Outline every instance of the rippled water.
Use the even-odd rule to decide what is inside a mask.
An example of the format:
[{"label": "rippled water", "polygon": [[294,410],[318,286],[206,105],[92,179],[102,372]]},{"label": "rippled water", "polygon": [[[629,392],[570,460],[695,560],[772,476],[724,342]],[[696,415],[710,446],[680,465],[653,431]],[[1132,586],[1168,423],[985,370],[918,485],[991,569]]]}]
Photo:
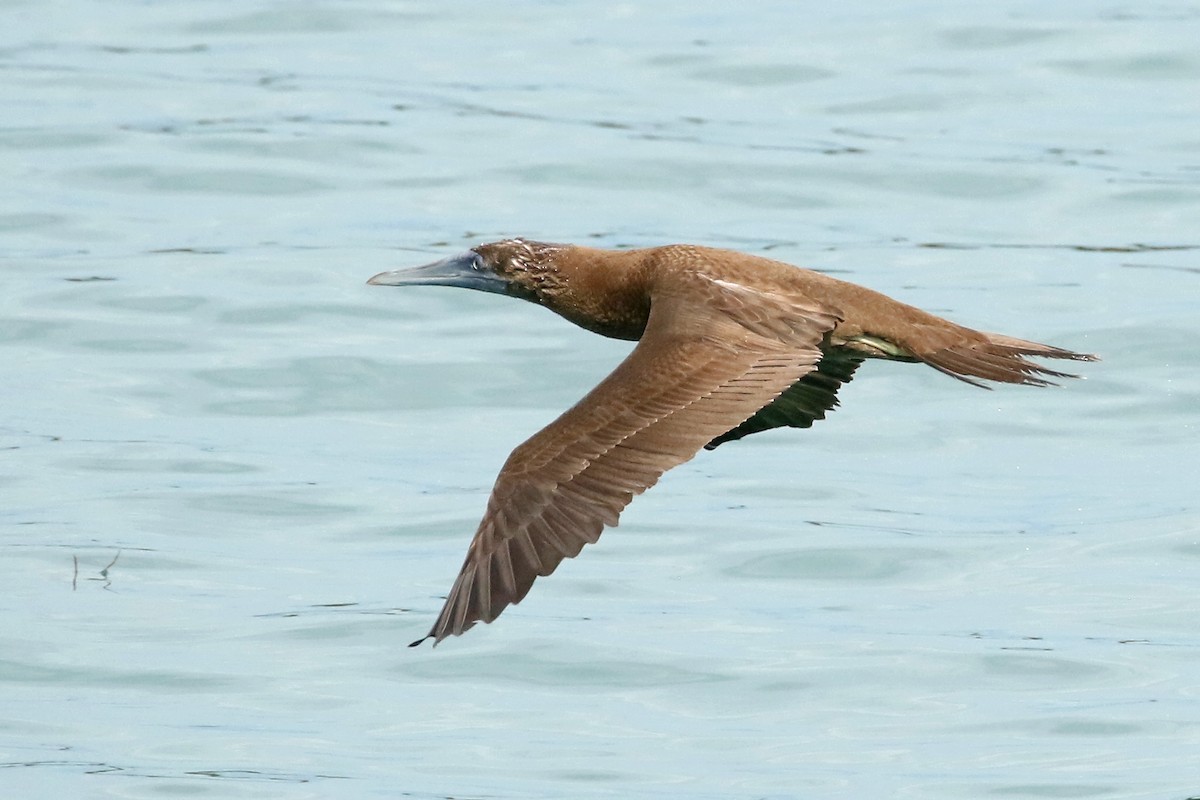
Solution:
[{"label": "rippled water", "polygon": [[[867,3],[838,8],[788,3],[66,3],[0,3],[0,376],[0,789],[6,797],[625,797],[1180,798],[1200,795],[1200,350],[1200,9],[1191,3]],[[1065,389],[979,391],[910,365],[869,364],[843,393],[843,409],[810,431],[778,431],[699,456],[630,507],[624,524],[491,625],[434,649],[403,647],[431,625],[508,450],[581,396],[628,351],[524,304],[465,292],[366,288],[369,275],[512,234],[617,247],[684,241],[731,247],[821,268],[970,324],[1103,355]]]}]

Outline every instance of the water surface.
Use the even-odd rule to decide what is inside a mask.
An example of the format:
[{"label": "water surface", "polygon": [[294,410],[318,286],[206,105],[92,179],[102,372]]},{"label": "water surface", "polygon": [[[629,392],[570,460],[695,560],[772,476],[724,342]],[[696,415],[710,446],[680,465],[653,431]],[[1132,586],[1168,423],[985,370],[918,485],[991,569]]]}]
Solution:
[{"label": "water surface", "polygon": [[[1200,435],[1200,241],[1199,12],[1193,5],[1008,2],[987,5],[720,3],[3,3],[0,51],[0,375],[0,786],[8,797],[629,797],[1180,798],[1200,795]],[[1065,389],[980,391],[910,365],[869,364],[843,393],[843,408],[812,430],[763,434],[697,457],[631,506],[621,525],[493,624],[431,650],[403,647],[432,624],[506,453],[591,388],[628,351],[523,304],[466,292],[366,288],[367,276],[510,235],[623,247],[691,240],[814,266],[970,324],[1102,355]]]}]

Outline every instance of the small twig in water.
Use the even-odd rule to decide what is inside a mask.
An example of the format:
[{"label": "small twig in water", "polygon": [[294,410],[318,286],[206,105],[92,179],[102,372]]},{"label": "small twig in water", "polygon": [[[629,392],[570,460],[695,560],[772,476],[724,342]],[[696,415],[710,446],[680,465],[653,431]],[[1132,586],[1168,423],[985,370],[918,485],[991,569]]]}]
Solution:
[{"label": "small twig in water", "polygon": [[[104,581],[103,589],[108,589],[111,587],[112,580],[109,574],[109,570],[112,569],[117,562],[121,554],[119,549],[116,554],[110,562],[98,572],[99,577],[86,578],[92,581]],[[74,592],[77,588],[79,569],[79,563],[78,556],[73,554],[72,558],[73,562],[72,589]]]}]

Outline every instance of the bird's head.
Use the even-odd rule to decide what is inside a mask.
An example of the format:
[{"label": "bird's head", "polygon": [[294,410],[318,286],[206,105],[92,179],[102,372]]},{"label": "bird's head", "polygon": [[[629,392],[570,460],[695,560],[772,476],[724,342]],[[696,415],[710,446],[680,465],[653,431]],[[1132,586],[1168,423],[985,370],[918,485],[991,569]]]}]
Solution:
[{"label": "bird's head", "polygon": [[555,265],[555,255],[570,246],[515,238],[481,245],[465,252],[423,266],[380,273],[369,279],[368,284],[392,286],[423,285],[445,285],[503,294],[545,304],[565,288],[565,277]]}]

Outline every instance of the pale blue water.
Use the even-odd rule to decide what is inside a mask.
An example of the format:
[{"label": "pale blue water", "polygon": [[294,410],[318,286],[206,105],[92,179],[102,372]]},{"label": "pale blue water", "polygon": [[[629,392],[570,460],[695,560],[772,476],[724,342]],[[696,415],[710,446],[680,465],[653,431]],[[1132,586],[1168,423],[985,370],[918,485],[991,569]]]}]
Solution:
[{"label": "pale blue water", "polygon": [[[1196,3],[518,3],[63,3],[0,3],[0,794],[5,797],[422,798],[1178,798],[1200,795],[1200,18]],[[579,397],[628,352],[528,305],[467,292],[366,288],[367,276],[510,235],[621,246],[687,241],[737,248],[828,270],[976,326],[1102,354],[1083,380],[1055,390],[976,390],[912,365],[868,364],[842,393],[843,408],[815,429],[767,434],[699,456],[630,507],[623,524],[497,622],[434,649],[404,647],[432,624],[506,453]]]}]

